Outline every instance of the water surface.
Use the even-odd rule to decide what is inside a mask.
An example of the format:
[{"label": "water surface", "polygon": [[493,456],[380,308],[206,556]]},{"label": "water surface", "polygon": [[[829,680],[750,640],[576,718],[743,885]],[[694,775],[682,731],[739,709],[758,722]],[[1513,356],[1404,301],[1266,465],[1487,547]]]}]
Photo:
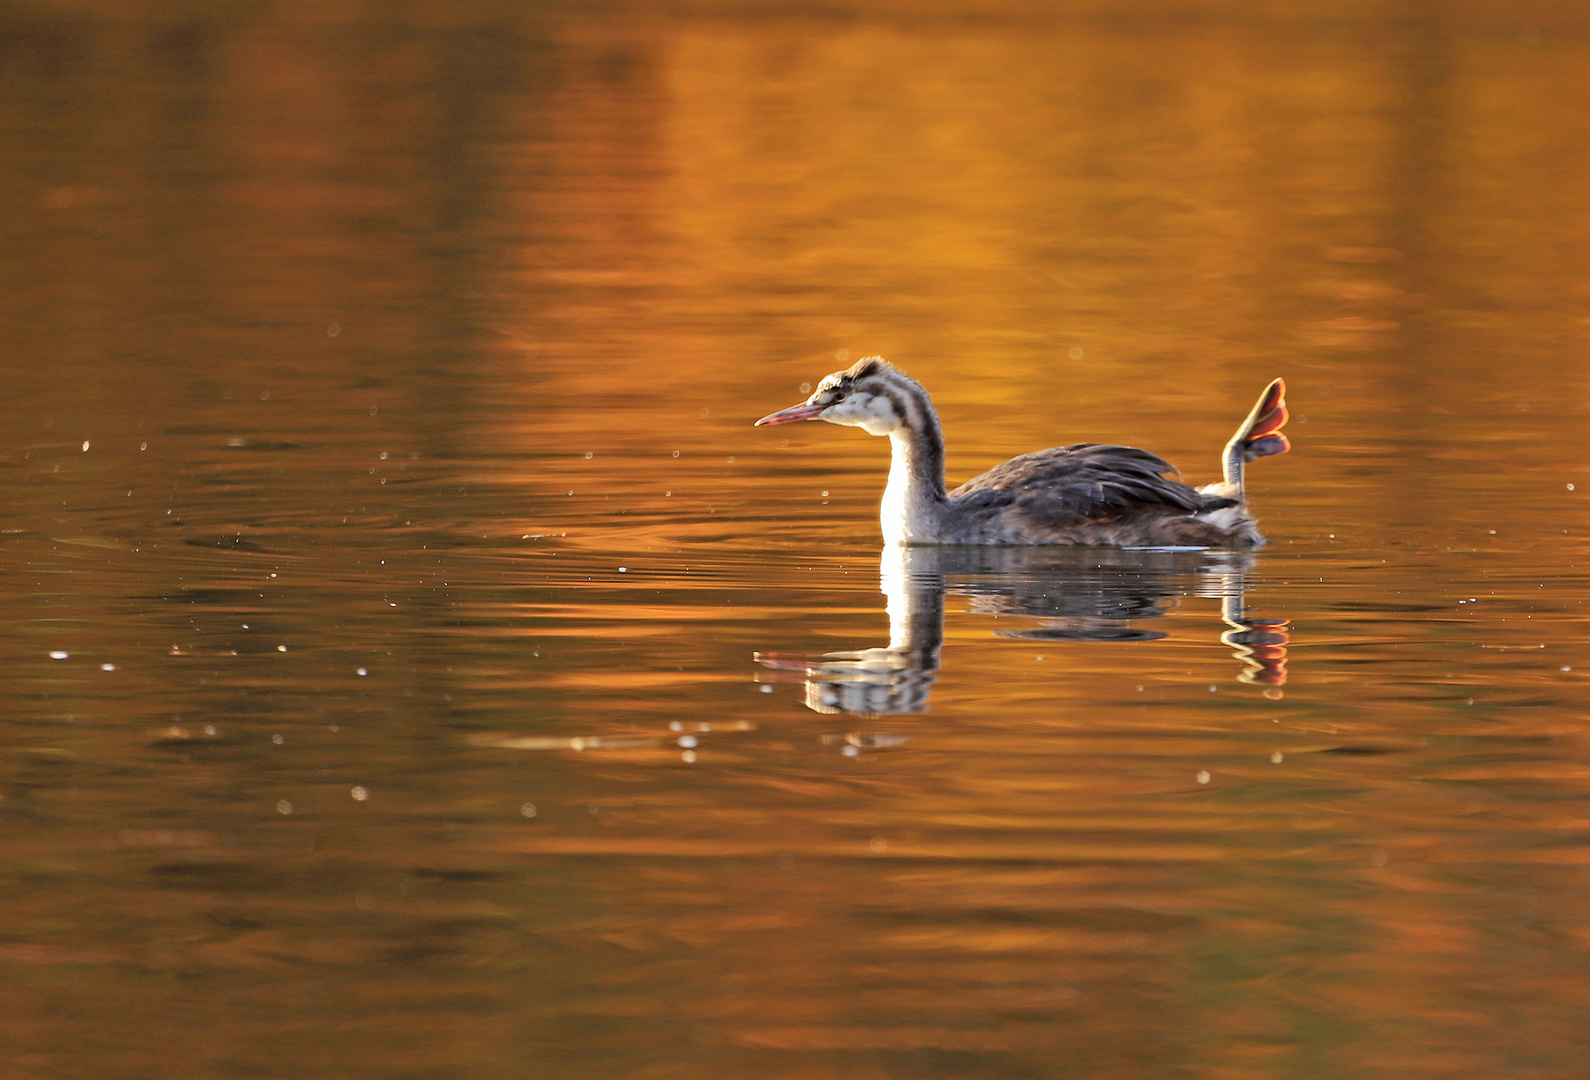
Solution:
[{"label": "water surface", "polygon": [[[1278,5],[1240,16],[1191,2],[1055,13],[1033,6],[640,10],[466,5],[121,9],[40,2],[0,20],[1,462],[9,509],[0,543],[0,846],[0,1032],[17,1076],[1557,1077],[1585,1072],[1590,947],[1585,470],[1590,212],[1590,32],[1574,11],[1391,7],[1320,16]],[[829,370],[880,352],[925,382],[944,414],[952,484],[1020,451],[1083,440],[1143,444],[1208,482],[1224,440],[1269,377],[1289,380],[1295,453],[1254,465],[1249,488],[1272,545],[1251,557],[1191,552],[881,552],[875,515],[887,447],[825,424],[752,430]]]}]

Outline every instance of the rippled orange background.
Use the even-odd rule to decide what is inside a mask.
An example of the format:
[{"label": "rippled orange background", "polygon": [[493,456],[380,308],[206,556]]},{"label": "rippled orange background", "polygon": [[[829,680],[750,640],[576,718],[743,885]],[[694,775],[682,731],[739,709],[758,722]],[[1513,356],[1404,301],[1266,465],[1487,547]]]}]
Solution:
[{"label": "rippled orange background", "polygon": [[[1584,671],[1583,431],[1590,376],[1590,20],[1578,5],[1105,3],[745,4],[13,4],[0,19],[0,459],[9,502],[0,573],[4,673],[0,1026],[19,1076],[320,1073],[395,1076],[1536,1076],[1583,1074]],[[828,370],[878,351],[926,382],[945,417],[952,483],[1022,450],[1086,439],[1144,444],[1208,481],[1218,448],[1269,377],[1289,379],[1296,453],[1253,469],[1254,499],[1275,543],[1254,573],[1261,610],[1297,624],[1286,699],[1238,685],[1211,594],[1179,579],[1164,589],[1164,643],[1053,645],[994,638],[997,604],[952,594],[934,711],[919,717],[819,717],[782,683],[763,695],[752,655],[882,645],[875,511],[885,447],[848,430],[750,428]],[[737,722],[685,771],[672,723]],[[527,754],[505,739],[652,739],[648,744]],[[904,749],[840,759],[848,735],[899,735]]]}]

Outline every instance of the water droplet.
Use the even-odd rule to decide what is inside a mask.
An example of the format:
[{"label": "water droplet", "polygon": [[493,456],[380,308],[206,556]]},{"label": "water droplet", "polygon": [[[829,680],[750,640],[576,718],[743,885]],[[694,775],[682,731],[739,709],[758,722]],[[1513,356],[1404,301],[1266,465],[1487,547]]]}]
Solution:
[{"label": "water droplet", "polygon": [[282,745],[284,742],[284,736],[279,733],[276,733],[271,736],[271,741],[276,745]]},{"label": "water droplet", "polygon": [[1210,782],[1211,776],[1210,772],[1206,770],[1202,770],[1196,775],[1196,779],[1199,784],[1207,784]]},{"label": "water droplet", "polygon": [[591,460],[594,456],[593,452],[585,452],[584,457],[587,460]]},{"label": "water droplet", "polygon": [[357,675],[363,677],[368,675],[368,671],[365,667],[361,667],[356,670]]},{"label": "water droplet", "polygon": [[694,750],[684,750],[681,755],[681,758],[684,763],[689,764],[693,763],[697,760],[697,756]]},{"label": "water droplet", "polygon": [[1278,764],[1283,761],[1283,754],[1279,750],[1270,754],[1270,761],[1273,763]]},{"label": "water droplet", "polygon": [[834,353],[836,360],[842,363],[848,361],[850,354],[848,349],[840,348]]},{"label": "water droplet", "polygon": [[284,653],[288,651],[287,645],[279,645],[276,647],[276,651]]},{"label": "water droplet", "polygon": [[688,749],[695,748],[698,744],[698,739],[693,735],[683,735],[678,738],[677,743],[680,747]]},{"label": "water droplet", "polygon": [[520,811],[521,815],[526,818],[533,818],[537,816],[537,808],[534,803],[530,802],[521,803]]},{"label": "water droplet", "polygon": [[50,658],[58,660],[68,659],[69,655],[66,651],[57,650],[49,653]]},{"label": "water droplet", "polygon": [[1084,350],[1078,346],[1074,346],[1069,349],[1069,357],[1074,360],[1081,360],[1084,356]]},{"label": "water droplet", "polygon": [[82,444],[82,451],[85,452],[89,451],[91,443],[86,439]]},{"label": "water droplet", "polygon": [[671,452],[673,458],[680,458],[680,450],[675,450]]},{"label": "water droplet", "polygon": [[873,836],[869,842],[869,849],[876,853],[881,853],[887,850],[888,846],[888,840],[881,836]]},{"label": "water droplet", "polygon": [[339,323],[333,322],[327,326],[327,335],[334,338],[340,335],[342,329]]},{"label": "water droplet", "polygon": [[1389,859],[1388,854],[1384,849],[1378,848],[1374,850],[1371,860],[1373,865],[1377,867],[1381,867],[1386,865]]},{"label": "water droplet", "polygon": [[773,687],[769,684],[764,684],[759,687],[760,693],[768,694],[773,692]]},{"label": "water droplet", "polygon": [[105,663],[100,665],[102,671],[111,672],[116,670],[116,665],[112,663]]},{"label": "water droplet", "polygon": [[276,808],[279,813],[285,815],[291,814],[293,809],[291,802],[287,800],[283,799],[276,804]]},{"label": "water droplet", "polygon": [[369,797],[369,792],[364,786],[357,786],[352,787],[350,793],[352,798],[356,801],[367,801]]}]

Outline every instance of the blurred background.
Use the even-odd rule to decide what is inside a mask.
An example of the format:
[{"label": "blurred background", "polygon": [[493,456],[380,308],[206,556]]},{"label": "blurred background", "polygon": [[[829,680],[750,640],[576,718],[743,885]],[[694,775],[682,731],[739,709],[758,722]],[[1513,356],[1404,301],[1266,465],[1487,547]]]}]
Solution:
[{"label": "blurred background", "polygon": [[[1590,10],[1564,2],[1106,0],[220,3],[13,2],[0,8],[0,676],[0,1028],[11,1076],[1564,1077],[1589,1069],[1586,742],[1585,426],[1590,395]],[[823,425],[750,429],[832,370],[879,352],[925,383],[944,417],[951,485],[1021,451],[1085,440],[1146,446],[1207,483],[1221,445],[1269,378],[1288,379],[1295,453],[1253,466],[1249,491],[1272,546],[1252,557],[1039,555],[880,564],[876,504],[888,466],[882,442]]]}]

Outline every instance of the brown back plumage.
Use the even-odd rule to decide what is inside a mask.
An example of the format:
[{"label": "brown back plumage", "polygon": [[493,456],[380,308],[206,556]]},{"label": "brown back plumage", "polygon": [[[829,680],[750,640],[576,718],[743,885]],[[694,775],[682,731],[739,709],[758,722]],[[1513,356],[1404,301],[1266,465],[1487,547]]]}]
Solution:
[{"label": "brown back plumage", "polygon": [[972,512],[989,512],[1008,505],[1018,509],[1024,518],[1043,528],[1067,529],[1151,510],[1176,513],[1194,513],[1236,505],[1235,499],[1203,493],[1167,475],[1176,471],[1159,456],[1136,448],[1085,443],[1018,456],[961,485],[949,495]]}]

